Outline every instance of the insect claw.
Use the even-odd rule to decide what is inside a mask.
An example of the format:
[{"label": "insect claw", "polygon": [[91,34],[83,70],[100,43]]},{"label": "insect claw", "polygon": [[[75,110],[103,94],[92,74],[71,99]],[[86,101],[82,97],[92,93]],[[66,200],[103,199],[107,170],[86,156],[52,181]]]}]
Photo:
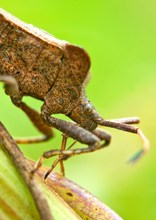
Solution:
[{"label": "insect claw", "polygon": [[44,179],[45,181],[51,172],[52,172],[53,168],[51,167],[46,173],[44,177]]}]

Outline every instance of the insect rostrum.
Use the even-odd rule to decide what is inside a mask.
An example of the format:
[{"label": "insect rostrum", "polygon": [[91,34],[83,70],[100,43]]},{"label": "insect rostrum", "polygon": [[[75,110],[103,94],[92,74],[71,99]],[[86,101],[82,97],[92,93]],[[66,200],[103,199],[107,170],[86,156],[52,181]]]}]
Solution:
[{"label": "insect rostrum", "polygon": [[[47,33],[37,28],[23,22],[1,9],[0,10],[0,80],[4,82],[6,95],[9,95],[14,105],[24,111],[39,131],[43,132],[43,137],[39,138],[31,139],[20,141],[22,143],[28,143],[45,141],[53,136],[51,126],[63,132],[63,138],[61,150],[52,150],[44,153],[36,165],[36,169],[41,166],[43,158],[48,158],[58,154],[58,158],[54,163],[48,172],[47,176],[59,161],[63,170],[63,165],[62,161],[74,155],[91,152],[102,148],[110,144],[111,136],[105,132],[98,129],[98,125],[113,127],[122,130],[138,134],[142,139],[144,147],[139,153],[137,158],[147,150],[149,145],[148,141],[141,131],[136,127],[129,124],[139,123],[139,118],[130,118],[115,120],[104,120],[97,112],[85,95],[84,91],[85,83],[90,67],[90,58],[85,50],[77,46],[71,44],[65,41],[59,40]],[[25,104],[22,100],[23,96],[30,96],[43,101],[43,105],[40,114]],[[66,145],[66,141],[68,137],[87,145],[87,148],[71,149],[65,149]],[[77,123],[68,122],[53,116],[59,113],[64,114]]]}]

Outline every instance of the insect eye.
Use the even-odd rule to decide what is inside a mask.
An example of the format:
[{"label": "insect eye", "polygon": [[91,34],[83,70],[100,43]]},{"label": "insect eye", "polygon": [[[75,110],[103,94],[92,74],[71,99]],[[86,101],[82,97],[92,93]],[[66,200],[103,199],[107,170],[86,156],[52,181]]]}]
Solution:
[{"label": "insect eye", "polygon": [[84,109],[84,113],[87,115],[90,115],[92,113],[92,109],[90,105],[86,105]]}]

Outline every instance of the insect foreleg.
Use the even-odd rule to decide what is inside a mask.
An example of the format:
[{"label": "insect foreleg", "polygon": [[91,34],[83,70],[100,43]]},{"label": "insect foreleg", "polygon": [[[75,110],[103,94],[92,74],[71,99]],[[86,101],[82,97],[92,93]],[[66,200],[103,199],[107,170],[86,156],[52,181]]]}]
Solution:
[{"label": "insect foreleg", "polygon": [[[56,150],[51,150],[44,153],[36,165],[35,171],[36,170],[42,165],[42,163],[44,158],[50,158],[50,157],[59,155],[59,159],[57,159],[52,166],[47,172],[45,176],[45,178],[46,178],[56,165],[60,160],[63,160],[73,156],[85,153],[89,153],[102,148],[106,146],[110,143],[110,135],[103,132],[99,130],[95,130],[93,133],[73,123],[69,122],[56,118],[50,116],[42,112],[42,116],[45,122],[50,126],[52,126],[64,133],[67,137],[71,137],[76,140],[84,144],[88,145],[88,147],[84,148],[70,149],[64,150],[66,149]],[[105,142],[101,144],[101,140],[105,140]]]},{"label": "insect foreleg", "polygon": [[21,139],[17,139],[16,142],[19,143],[23,144],[28,143],[33,143],[42,142],[52,137],[53,135],[52,129],[47,125],[44,122],[40,116],[40,114],[35,110],[26,105],[23,101],[22,103],[22,96],[20,95],[18,83],[14,77],[6,75],[1,75],[0,77],[0,81],[4,83],[5,93],[10,96],[13,103],[16,106],[26,113],[26,114],[30,120],[31,120],[34,125],[43,135],[42,137],[37,137]]}]

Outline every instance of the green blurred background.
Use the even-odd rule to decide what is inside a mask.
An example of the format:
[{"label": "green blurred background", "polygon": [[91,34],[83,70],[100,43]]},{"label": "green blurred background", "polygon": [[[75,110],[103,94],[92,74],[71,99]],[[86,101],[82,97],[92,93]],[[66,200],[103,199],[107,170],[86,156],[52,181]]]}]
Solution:
[{"label": "green blurred background", "polygon": [[[136,164],[132,166],[125,163],[127,158],[141,147],[141,143],[138,137],[135,135],[112,129],[107,129],[113,136],[111,146],[100,151],[85,155],[74,157],[65,162],[66,172],[66,176],[87,189],[108,205],[126,220],[139,220],[156,219],[156,173],[155,169],[156,149],[156,137],[155,130],[156,118],[155,114],[156,108],[156,7],[156,2],[151,0],[147,1],[136,0],[126,1],[122,0],[116,1],[95,0],[91,1],[77,0],[56,1],[50,0],[29,0],[25,1],[17,0],[1,0],[0,6],[26,22],[39,27],[49,32],[58,38],[66,40],[70,42],[81,46],[87,50],[90,55],[92,62],[91,70],[92,76],[90,82],[87,87],[86,92],[88,97],[103,117],[108,119],[132,116],[139,116],[141,120],[140,128],[143,130],[150,140],[151,144],[151,149],[149,153]],[[12,105],[9,98],[4,93],[0,84],[1,96],[0,118],[9,130],[13,136],[17,137],[38,135],[39,134],[27,119],[23,112]],[[61,133],[55,130],[55,138],[47,143],[22,146],[21,147],[26,156],[35,160],[45,151],[52,148],[59,148],[61,141]],[[42,102],[29,98],[23,99],[30,105],[39,110]],[[50,166],[54,158],[46,160],[45,164]]]}]

